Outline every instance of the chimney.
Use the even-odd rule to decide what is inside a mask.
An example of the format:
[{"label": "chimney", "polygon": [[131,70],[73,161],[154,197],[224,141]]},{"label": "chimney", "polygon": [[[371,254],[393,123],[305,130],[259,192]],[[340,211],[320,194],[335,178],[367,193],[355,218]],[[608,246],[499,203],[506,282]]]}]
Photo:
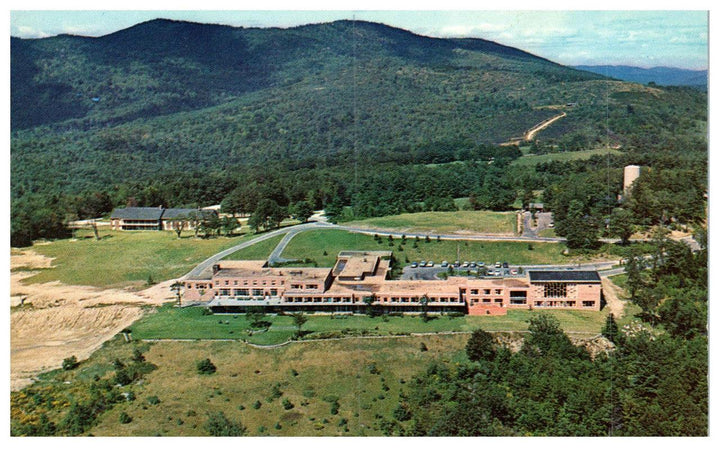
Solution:
[{"label": "chimney", "polygon": [[220,269],[221,268],[219,264],[214,264],[212,268],[213,270],[213,274],[216,274]]}]

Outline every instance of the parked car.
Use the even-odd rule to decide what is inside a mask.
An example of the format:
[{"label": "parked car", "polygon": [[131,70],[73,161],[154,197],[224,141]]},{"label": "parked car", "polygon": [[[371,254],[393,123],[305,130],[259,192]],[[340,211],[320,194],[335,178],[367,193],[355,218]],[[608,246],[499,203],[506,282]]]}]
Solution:
[{"label": "parked car", "polygon": [[455,261],[454,266],[456,268],[460,267],[460,263],[459,261]]},{"label": "parked car", "polygon": [[479,267],[485,267],[485,263],[483,262],[478,262],[477,265]]},{"label": "parked car", "polygon": [[501,268],[502,266],[501,262],[496,262],[495,264],[495,268]]},{"label": "parked car", "polygon": [[441,265],[442,267],[446,267],[448,266],[448,262],[446,261],[442,261]]},{"label": "parked car", "polygon": [[416,268],[418,267],[418,263],[416,262],[412,262],[411,264],[411,268]]},{"label": "parked car", "polygon": [[502,265],[503,268],[509,268],[509,266],[508,262],[504,262]]},{"label": "parked car", "polygon": [[469,268],[476,268],[477,264],[476,266],[476,262],[472,261],[474,262],[470,262],[469,266],[471,267]]},{"label": "parked car", "polygon": [[511,269],[510,272],[512,275],[516,275],[518,274],[518,270],[516,269]]},{"label": "parked car", "polygon": [[426,261],[421,261],[419,265],[421,267],[426,267]]},{"label": "parked car", "polygon": [[468,261],[464,261],[466,262],[463,262],[462,266],[463,268],[467,268],[469,266],[469,262]]},{"label": "parked car", "polygon": [[434,261],[430,261],[427,263],[427,267],[434,267],[435,263],[434,265]]}]

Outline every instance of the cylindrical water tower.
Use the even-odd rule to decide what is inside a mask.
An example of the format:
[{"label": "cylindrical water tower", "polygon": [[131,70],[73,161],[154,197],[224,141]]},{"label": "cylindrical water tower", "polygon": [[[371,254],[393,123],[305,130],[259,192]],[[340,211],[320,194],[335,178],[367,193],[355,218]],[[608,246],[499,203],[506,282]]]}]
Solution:
[{"label": "cylindrical water tower", "polygon": [[624,176],[623,185],[624,193],[627,194],[633,183],[640,175],[641,167],[636,165],[629,165],[624,168]]}]

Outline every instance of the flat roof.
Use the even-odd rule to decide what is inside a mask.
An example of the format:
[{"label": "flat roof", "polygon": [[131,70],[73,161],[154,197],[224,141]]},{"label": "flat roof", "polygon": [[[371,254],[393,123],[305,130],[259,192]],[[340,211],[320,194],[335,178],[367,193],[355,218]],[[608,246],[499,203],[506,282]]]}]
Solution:
[{"label": "flat roof", "polygon": [[[379,257],[380,256],[354,256],[346,258],[346,262],[342,269],[339,269],[338,276],[344,278],[359,278],[366,274],[373,274],[375,270]],[[340,263],[343,259],[339,259]]]},{"label": "flat roof", "polygon": [[592,282],[600,282],[601,280],[598,271],[539,271],[529,270],[529,276],[530,282]]}]

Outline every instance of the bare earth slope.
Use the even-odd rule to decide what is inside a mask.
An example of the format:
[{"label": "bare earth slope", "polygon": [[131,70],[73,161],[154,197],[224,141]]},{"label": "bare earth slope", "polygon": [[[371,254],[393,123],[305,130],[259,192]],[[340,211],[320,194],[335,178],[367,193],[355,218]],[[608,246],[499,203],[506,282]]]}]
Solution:
[{"label": "bare earth slope", "polygon": [[106,341],[141,317],[144,306],[162,303],[172,298],[168,282],[161,283],[142,292],[132,293],[119,290],[100,290],[92,287],[63,285],[58,282],[39,284],[24,284],[22,280],[36,273],[32,269],[49,268],[53,260],[32,251],[13,252],[11,259],[11,390],[17,390],[31,383],[32,377],[41,372],[60,367],[64,358],[74,355],[80,360],[85,359]]}]

